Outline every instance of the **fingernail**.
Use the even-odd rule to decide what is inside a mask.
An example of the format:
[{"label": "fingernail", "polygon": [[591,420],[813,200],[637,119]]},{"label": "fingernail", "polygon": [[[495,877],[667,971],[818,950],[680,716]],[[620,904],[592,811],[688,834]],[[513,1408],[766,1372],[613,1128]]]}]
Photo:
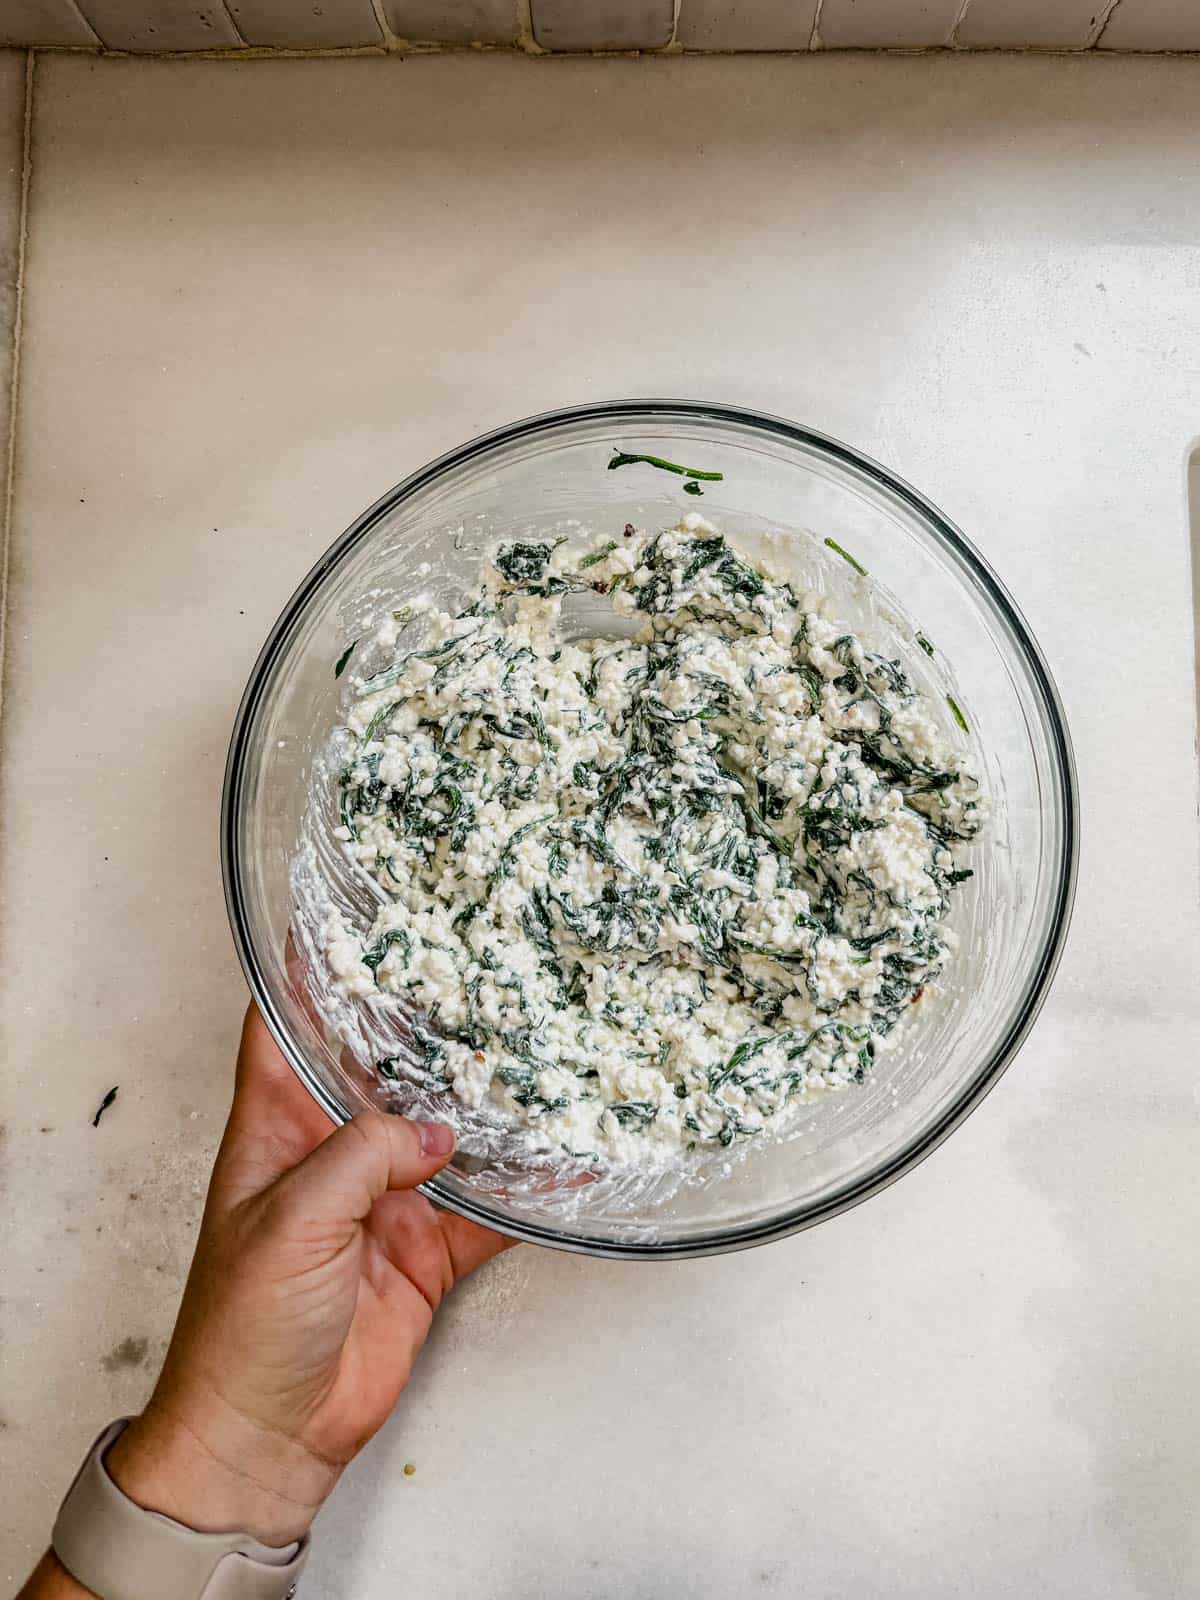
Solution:
[{"label": "fingernail", "polygon": [[452,1150],[455,1142],[453,1130],[444,1123],[418,1121],[415,1125],[418,1130],[421,1153],[431,1157],[448,1155]]}]

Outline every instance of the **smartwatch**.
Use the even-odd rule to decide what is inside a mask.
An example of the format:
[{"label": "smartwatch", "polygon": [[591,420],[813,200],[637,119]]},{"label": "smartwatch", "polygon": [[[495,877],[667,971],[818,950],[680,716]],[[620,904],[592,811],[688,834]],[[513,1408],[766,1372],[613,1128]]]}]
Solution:
[{"label": "smartwatch", "polygon": [[198,1533],[158,1513],[142,1509],[120,1491],[104,1467],[104,1454],[132,1419],[124,1417],[106,1427],[96,1439],[62,1503],[53,1530],[52,1547],[63,1568],[101,1600],[251,1600],[290,1600],[308,1556],[309,1536],[283,1549],[273,1549],[242,1533]]}]

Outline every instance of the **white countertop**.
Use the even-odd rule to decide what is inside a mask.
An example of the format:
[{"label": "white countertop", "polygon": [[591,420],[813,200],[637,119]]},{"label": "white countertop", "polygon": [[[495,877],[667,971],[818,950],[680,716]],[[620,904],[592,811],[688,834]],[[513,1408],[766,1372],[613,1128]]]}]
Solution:
[{"label": "white countertop", "polygon": [[[1186,458],[1200,425],[1200,61],[880,58],[540,61],[470,54],[412,59],[175,63],[40,57],[36,77],[3,726],[5,1030],[0,1583],[14,1584],[46,1539],[54,1506],[87,1439],[110,1415],[140,1406],[168,1333],[228,1092],[243,991],[225,924],[215,846],[220,777],[232,712],[261,639],[293,584],[358,510],[427,457],[511,417],[580,400],[665,393],[736,401],[811,423],[877,456],[925,491],[974,537],[1017,596],[1058,675],[1077,745],[1085,834],[1076,921],[1059,980],[1032,1038],[998,1089],[938,1154],[883,1195],[816,1230],[753,1253],[668,1266],[603,1264],[522,1246],[455,1295],[392,1422],[354,1467],[318,1525],[308,1600],[786,1596],[1166,1599],[1200,1586],[1197,1163],[1197,780]],[[90,1114],[114,1082],[121,1095],[96,1131]]]}]

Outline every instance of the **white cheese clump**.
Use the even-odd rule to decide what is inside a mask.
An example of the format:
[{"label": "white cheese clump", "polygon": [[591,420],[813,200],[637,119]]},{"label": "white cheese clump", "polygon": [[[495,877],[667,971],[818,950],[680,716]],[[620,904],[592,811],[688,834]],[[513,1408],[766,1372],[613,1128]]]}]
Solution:
[{"label": "white cheese clump", "polygon": [[[961,847],[977,833],[983,814],[978,781],[940,732],[904,670],[827,616],[820,601],[751,565],[699,516],[656,536],[631,528],[583,553],[541,542],[500,545],[471,604],[454,616],[418,600],[404,616],[422,637],[403,646],[393,625],[376,642],[389,664],[356,684],[346,726],[354,753],[341,778],[342,848],[379,891],[384,905],[364,937],[334,915],[326,930],[328,964],[343,994],[401,996],[413,1021],[414,1060],[380,1062],[384,1075],[415,1072],[520,1127],[534,1148],[617,1165],[659,1163],[687,1148],[727,1145],[777,1126],[805,1093],[862,1082],[881,1043],[942,970],[950,944],[945,922]],[[634,637],[564,639],[562,608],[589,591],[643,624]]]}]

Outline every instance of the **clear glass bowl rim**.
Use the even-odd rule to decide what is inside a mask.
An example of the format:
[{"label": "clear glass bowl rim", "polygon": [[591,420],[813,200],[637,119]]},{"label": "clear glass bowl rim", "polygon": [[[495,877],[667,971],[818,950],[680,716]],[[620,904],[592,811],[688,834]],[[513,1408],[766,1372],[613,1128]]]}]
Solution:
[{"label": "clear glass bowl rim", "polygon": [[382,518],[422,489],[496,447],[593,420],[708,421],[742,428],[810,448],[859,472],[905,503],[967,567],[1016,640],[1047,718],[1055,777],[1062,797],[1062,845],[1047,928],[1026,1004],[953,1104],[891,1160],[835,1194],[764,1220],[678,1241],[621,1241],[510,1218],[482,1201],[448,1188],[436,1178],[420,1188],[437,1205],[516,1238],[578,1253],[621,1259],[683,1259],[744,1249],[795,1233],[843,1212],[882,1190],[925,1159],[984,1099],[1016,1056],[1044,1003],[1064,948],[1074,900],[1079,854],[1079,811],[1077,773],[1063,706],[1045,658],[1009,591],[965,534],[924,495],[869,456],[823,432],[765,413],[720,403],[674,399],[623,399],[563,408],[533,415],[476,437],[408,475],[360,515],[313,566],[283,608],[254,665],[236,716],[226,764],[221,810],[221,863],[227,909],[237,953],[252,995],[287,1063],[336,1126],[346,1122],[348,1113],[309,1066],[276,1005],[253,944],[242,891],[238,831],[241,795],[252,727],[276,665],[305,609],[330,573]]}]

